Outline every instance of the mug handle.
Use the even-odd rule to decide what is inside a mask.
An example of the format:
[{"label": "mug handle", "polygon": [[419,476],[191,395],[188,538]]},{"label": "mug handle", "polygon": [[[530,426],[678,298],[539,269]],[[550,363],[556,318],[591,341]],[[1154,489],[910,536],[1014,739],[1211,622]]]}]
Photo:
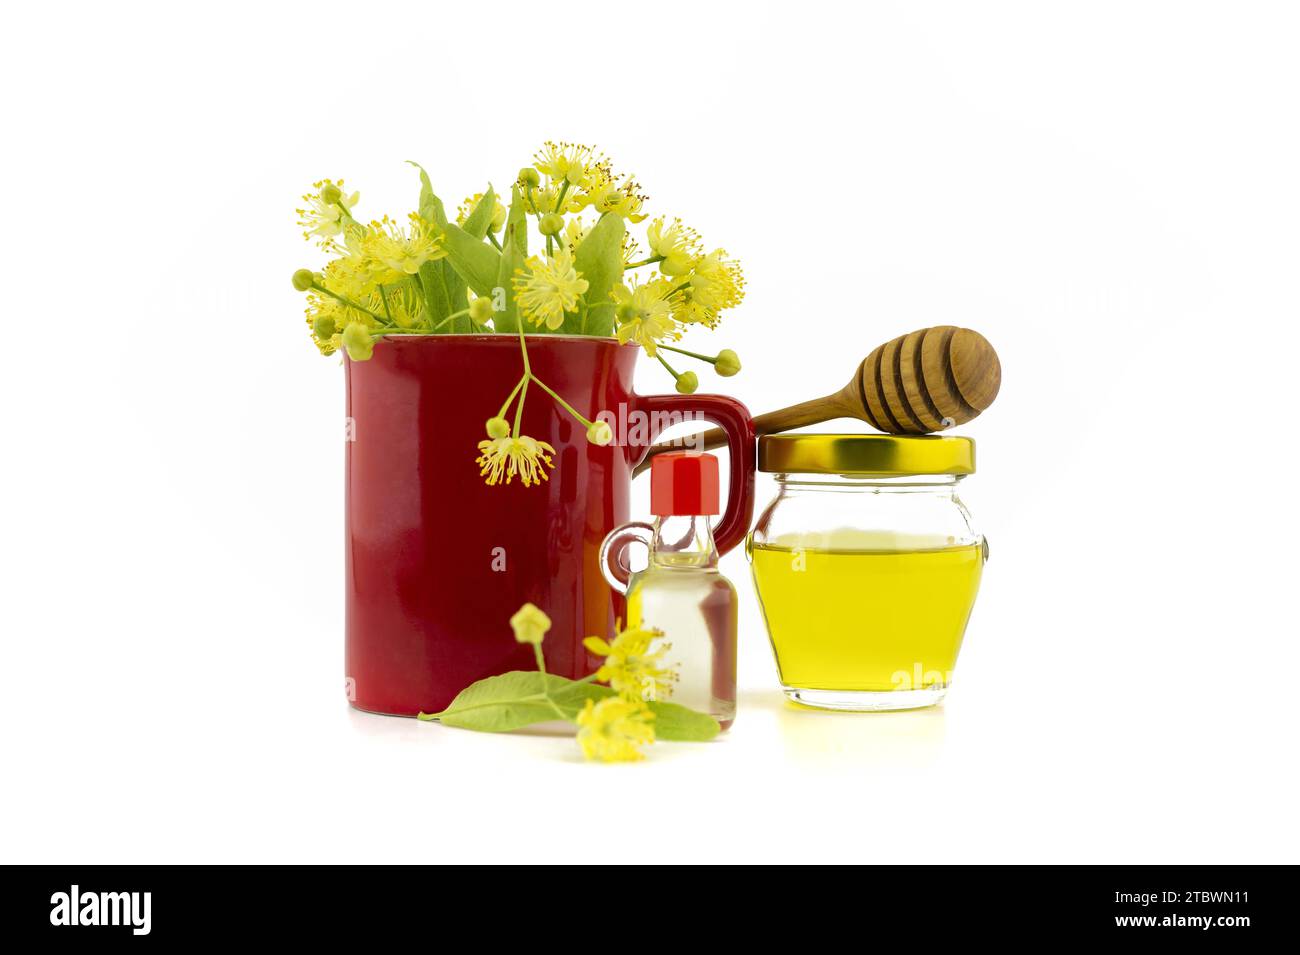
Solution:
[{"label": "mug handle", "polygon": [[630,448],[630,464],[634,468],[645,459],[665,423],[672,425],[671,412],[696,414],[720,427],[726,434],[729,457],[729,491],[725,509],[714,530],[715,542],[720,555],[731,550],[745,539],[753,518],[756,453],[755,434],[751,415],[742,403],[728,396],[709,394],[665,395],[633,396],[636,410],[648,416],[650,434],[644,447]]}]

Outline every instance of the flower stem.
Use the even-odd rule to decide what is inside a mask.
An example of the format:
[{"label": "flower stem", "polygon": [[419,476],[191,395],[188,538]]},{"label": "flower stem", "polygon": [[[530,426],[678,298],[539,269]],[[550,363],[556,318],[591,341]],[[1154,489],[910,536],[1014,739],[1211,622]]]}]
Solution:
[{"label": "flower stem", "polygon": [[514,420],[512,436],[518,439],[520,432],[522,413],[526,397],[528,385],[532,377],[530,364],[523,327],[522,319],[518,325],[518,333],[524,368],[524,373],[521,379],[521,390]]},{"label": "flower stem", "polygon": [[661,343],[659,343],[658,348],[674,352],[694,358],[715,365],[718,360],[716,356],[711,357]]},{"label": "flower stem", "polygon": [[436,331],[444,325],[456,318],[468,315],[471,309],[467,308],[450,314],[435,326],[431,330]]},{"label": "flower stem", "polygon": [[317,282],[313,282],[311,287],[315,290],[332,298],[347,306],[370,316],[377,321],[387,324],[381,316],[343,296],[329,290]]},{"label": "flower stem", "polygon": [[495,246],[498,251],[504,251],[503,247],[500,242],[493,233],[488,229],[487,237],[491,243]]},{"label": "flower stem", "polygon": [[527,375],[523,375],[519,380],[502,406],[497,417],[503,417],[508,409],[510,404],[523,386],[527,379]]},{"label": "flower stem", "polygon": [[396,325],[391,313],[385,287],[383,284],[379,284],[378,288],[379,288],[385,314],[390,324]]},{"label": "flower stem", "polygon": [[536,220],[540,232],[542,215],[538,209],[535,200],[533,196],[534,188],[529,186],[526,193],[526,198]]},{"label": "flower stem", "polygon": [[535,375],[531,375],[532,380],[563,407],[563,408],[586,428],[592,427],[592,422],[579,413],[566,401],[561,396],[548,386],[539,378]]},{"label": "flower stem", "polygon": [[512,437],[518,438],[520,435],[522,412],[524,407],[530,375],[526,375],[521,379],[523,383],[513,423]]},{"label": "flower stem", "polygon": [[656,263],[663,261],[664,257],[656,255],[657,256],[651,256],[639,261],[627,263],[624,265],[625,269],[630,268],[635,268]]},{"label": "flower stem", "polygon": [[680,377],[679,373],[673,369],[662,355],[657,348],[655,357],[673,377],[675,381]]}]

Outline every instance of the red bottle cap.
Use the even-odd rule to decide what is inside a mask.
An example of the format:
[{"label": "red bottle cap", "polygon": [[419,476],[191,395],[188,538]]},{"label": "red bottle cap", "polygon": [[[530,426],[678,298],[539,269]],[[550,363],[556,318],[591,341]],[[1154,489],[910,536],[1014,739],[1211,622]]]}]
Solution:
[{"label": "red bottle cap", "polygon": [[711,454],[692,451],[677,451],[658,454],[652,459],[651,476],[651,513],[657,516],[688,515],[719,515],[719,474],[718,459]]}]

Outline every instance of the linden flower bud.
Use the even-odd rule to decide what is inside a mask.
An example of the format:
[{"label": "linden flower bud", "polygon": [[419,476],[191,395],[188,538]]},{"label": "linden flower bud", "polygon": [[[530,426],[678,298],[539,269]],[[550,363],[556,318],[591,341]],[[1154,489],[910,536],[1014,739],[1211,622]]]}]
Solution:
[{"label": "linden flower bud", "polygon": [[511,429],[508,421],[501,417],[494,417],[487,420],[486,425],[486,432],[489,437],[493,439],[500,439],[509,435]]},{"label": "linden flower bud", "polygon": [[551,627],[551,620],[542,610],[531,603],[525,603],[510,619],[510,624],[514,632],[516,642],[540,645],[543,641],[546,633]]},{"label": "linden flower bud", "polygon": [[484,296],[475,299],[469,306],[469,316],[474,323],[479,325],[483,325],[491,319],[493,315],[493,304],[490,296]]},{"label": "linden flower bud", "polygon": [[367,326],[358,322],[354,322],[347,325],[342,334],[342,342],[350,359],[357,361],[363,361],[369,359],[373,353],[374,343]]},{"label": "linden flower bud", "polygon": [[313,332],[318,339],[324,340],[328,340],[335,334],[336,328],[336,324],[334,318],[329,316],[318,316],[313,323]]},{"label": "linden flower bud", "polygon": [[539,223],[539,231],[546,236],[554,236],[559,234],[564,228],[564,222],[563,217],[556,213],[552,212],[547,214],[542,217]]},{"label": "linden flower bud", "polygon": [[724,349],[719,352],[715,362],[715,370],[720,376],[727,377],[733,376],[741,370],[741,364],[736,352],[730,349]]},{"label": "linden flower bud", "polygon": [[320,197],[323,202],[327,204],[333,204],[338,202],[342,197],[342,193],[338,186],[332,183],[328,183],[320,190]]},{"label": "linden flower bud", "polygon": [[679,393],[686,394],[692,394],[698,389],[698,377],[694,371],[688,371],[681,374],[676,381],[676,389]]},{"label": "linden flower bud", "polygon": [[540,174],[534,167],[525,167],[520,170],[518,180],[521,186],[528,187],[537,187],[540,183]]},{"label": "linden flower bud", "polygon": [[639,310],[631,301],[622,302],[617,308],[616,313],[617,320],[621,323],[626,323],[636,319],[639,315]]},{"label": "linden flower bud", "polygon": [[587,440],[591,443],[602,447],[610,444],[613,438],[613,433],[610,426],[606,421],[598,420],[592,423],[587,431]]},{"label": "linden flower bud", "polygon": [[300,292],[304,292],[310,290],[313,286],[315,282],[315,277],[311,270],[305,269],[299,269],[294,272],[292,278],[293,287]]}]

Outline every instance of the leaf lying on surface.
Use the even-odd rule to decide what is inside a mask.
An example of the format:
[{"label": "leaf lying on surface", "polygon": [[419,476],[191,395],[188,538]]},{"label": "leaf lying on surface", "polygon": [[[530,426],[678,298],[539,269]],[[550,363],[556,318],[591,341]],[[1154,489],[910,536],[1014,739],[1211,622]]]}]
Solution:
[{"label": "leaf lying on surface", "polygon": [[[459,694],[444,711],[436,714],[420,714],[420,719],[441,721],[445,725],[485,732],[508,732],[538,723],[559,720],[574,721],[588,699],[597,701],[615,694],[609,687],[533,671],[513,671],[473,683]],[[654,724],[656,738],[669,741],[708,741],[720,732],[719,724],[710,716],[670,702],[652,702],[647,705],[655,715]]]}]

